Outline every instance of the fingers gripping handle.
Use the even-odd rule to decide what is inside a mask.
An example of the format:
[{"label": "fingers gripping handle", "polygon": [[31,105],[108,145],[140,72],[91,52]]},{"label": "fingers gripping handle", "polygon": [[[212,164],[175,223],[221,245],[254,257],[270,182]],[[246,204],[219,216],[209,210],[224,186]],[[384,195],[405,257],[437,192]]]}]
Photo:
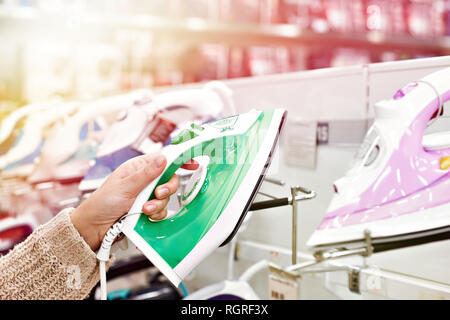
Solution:
[{"label": "fingers gripping handle", "polygon": [[[199,193],[202,188],[205,181],[207,177],[208,165],[210,161],[209,157],[205,156],[201,156],[199,157],[193,158],[199,163],[199,167],[196,169],[187,183],[186,187],[182,195],[181,204],[183,207],[187,205],[193,201]],[[163,220],[166,220],[171,218],[177,214],[181,210],[168,210],[166,217]],[[154,220],[149,217],[150,222],[158,222],[162,220]],[[164,180],[166,179],[161,179],[161,183],[165,183]],[[171,171],[166,176],[171,176]]]},{"label": "fingers gripping handle", "polygon": [[167,183],[176,171],[183,164],[182,157],[180,158],[185,150],[184,146],[179,145],[177,146],[169,146],[161,152],[166,157],[167,161],[166,166],[161,174],[151,183],[142,190],[136,198],[134,203],[128,213],[133,213],[142,212],[142,208],[144,204],[148,201],[156,198],[155,193],[156,188],[160,185]]},{"label": "fingers gripping handle", "polygon": [[192,202],[196,197],[202,188],[205,181],[207,177],[208,165],[210,161],[209,156],[202,156],[194,158],[199,164],[198,169],[192,174],[187,184],[181,199],[181,205],[185,206]]}]

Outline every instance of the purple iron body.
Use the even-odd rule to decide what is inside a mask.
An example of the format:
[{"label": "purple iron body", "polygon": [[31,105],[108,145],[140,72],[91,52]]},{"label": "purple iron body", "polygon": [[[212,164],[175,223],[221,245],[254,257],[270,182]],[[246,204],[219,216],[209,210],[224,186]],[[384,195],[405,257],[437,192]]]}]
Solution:
[{"label": "purple iron body", "polygon": [[434,117],[442,114],[444,103],[450,99],[450,89],[447,82],[450,77],[450,67],[432,74],[399,90],[391,100],[381,101],[375,105],[376,118],[356,156],[352,167],[344,177],[335,182],[334,188],[336,193],[323,220],[308,242],[308,246],[317,247],[332,246],[350,242],[359,242],[364,240],[364,232],[369,231],[375,245],[384,245],[394,239],[398,242],[424,237],[431,241],[450,238],[450,135],[448,131],[425,135],[425,131]]}]

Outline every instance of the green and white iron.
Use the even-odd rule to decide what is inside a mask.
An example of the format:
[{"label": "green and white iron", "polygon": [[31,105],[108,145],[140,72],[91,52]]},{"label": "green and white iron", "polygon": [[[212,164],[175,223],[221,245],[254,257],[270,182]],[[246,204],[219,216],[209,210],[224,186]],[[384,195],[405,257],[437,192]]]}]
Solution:
[{"label": "green and white iron", "polygon": [[[247,113],[230,117],[200,126],[193,124],[189,130],[184,130],[161,152],[167,157],[167,164],[164,172],[141,192],[123,222],[121,230],[166,277],[176,286],[205,258],[217,248],[227,243],[234,236],[245,216],[261,184],[274,152],[287,114],[282,108],[268,111],[251,111]],[[193,158],[200,164],[187,183],[181,198],[181,204],[177,210],[169,211],[168,216],[162,221],[152,221],[142,213],[142,207],[145,202],[155,197],[154,192],[157,186],[168,181],[181,165]]]}]

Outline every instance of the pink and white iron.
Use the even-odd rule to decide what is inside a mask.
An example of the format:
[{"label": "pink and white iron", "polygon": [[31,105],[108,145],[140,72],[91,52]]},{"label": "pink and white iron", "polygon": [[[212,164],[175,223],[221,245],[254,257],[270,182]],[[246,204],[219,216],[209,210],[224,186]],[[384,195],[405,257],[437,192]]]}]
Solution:
[{"label": "pink and white iron", "polygon": [[374,252],[450,238],[450,132],[441,132],[423,136],[431,119],[441,115],[443,111],[443,104],[450,99],[450,67],[424,77],[422,80],[411,83],[396,93],[392,99],[378,102],[375,106],[375,120],[356,156],[353,165],[344,177],[336,181],[334,187],[336,193],[323,220],[306,245],[313,247],[327,247],[340,245],[346,243],[361,243],[369,231]]}]

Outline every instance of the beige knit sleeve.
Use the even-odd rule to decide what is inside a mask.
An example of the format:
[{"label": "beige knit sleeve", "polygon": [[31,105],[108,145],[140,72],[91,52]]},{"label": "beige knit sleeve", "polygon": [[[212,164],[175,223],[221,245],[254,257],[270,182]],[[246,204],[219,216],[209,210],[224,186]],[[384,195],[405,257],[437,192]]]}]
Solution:
[{"label": "beige knit sleeve", "polygon": [[25,241],[18,245],[6,255],[0,258],[0,299],[84,299],[98,281],[98,265],[95,254],[81,236],[71,222],[70,214],[73,209],[65,209],[47,223],[36,229]]}]

